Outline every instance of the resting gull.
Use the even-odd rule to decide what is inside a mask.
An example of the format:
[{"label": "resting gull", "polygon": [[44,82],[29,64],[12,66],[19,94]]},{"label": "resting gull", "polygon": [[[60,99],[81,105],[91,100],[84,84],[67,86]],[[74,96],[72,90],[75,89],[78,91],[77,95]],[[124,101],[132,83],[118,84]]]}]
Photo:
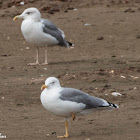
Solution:
[{"label": "resting gull", "polygon": [[71,88],[67,88],[61,87],[60,83],[58,79],[54,77],[50,77],[46,79],[45,84],[40,88],[43,90],[40,97],[42,105],[44,106],[44,108],[51,112],[55,115],[60,116],[65,118],[65,126],[66,134],[63,136],[58,136],[58,138],[64,138],[69,136],[68,131],[68,125],[67,118],[72,117],[74,121],[76,115],[85,115],[99,109],[110,109],[117,108],[119,107],[115,104],[108,102],[103,99],[97,97],[91,96],[88,94],[77,89]]},{"label": "resting gull", "polygon": [[24,37],[26,41],[32,44],[37,46],[36,55],[36,62],[34,63],[30,63],[27,65],[39,65],[39,51],[38,47],[40,46],[44,46],[46,47],[45,52],[45,63],[42,64],[48,64],[47,59],[47,46],[53,46],[57,45],[61,46],[65,46],[69,48],[71,47],[69,46],[74,46],[73,44],[69,42],[64,39],[65,36],[63,31],[58,28],[55,24],[50,21],[46,19],[41,18],[41,15],[38,9],[36,8],[29,8],[25,10],[24,10],[22,14],[14,17],[13,20],[16,20],[20,18],[24,19],[21,25],[21,30]]}]

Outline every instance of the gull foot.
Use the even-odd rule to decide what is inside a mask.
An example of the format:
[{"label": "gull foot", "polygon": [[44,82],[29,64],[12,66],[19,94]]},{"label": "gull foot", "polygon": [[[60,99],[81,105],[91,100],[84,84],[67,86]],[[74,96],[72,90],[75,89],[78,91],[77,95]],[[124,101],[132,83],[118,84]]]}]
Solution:
[{"label": "gull foot", "polygon": [[48,65],[48,63],[42,63],[42,65]]},{"label": "gull foot", "polygon": [[41,65],[40,63],[29,63],[26,65],[30,66]]},{"label": "gull foot", "polygon": [[66,135],[62,136],[57,136],[57,138],[68,138],[69,136],[70,135]]},{"label": "gull foot", "polygon": [[74,49],[76,47],[72,46],[71,45],[70,49]]},{"label": "gull foot", "polygon": [[74,49],[74,47],[68,47],[68,49],[67,47],[68,51],[72,49]]},{"label": "gull foot", "polygon": [[72,114],[72,117],[73,121],[76,119],[75,114]]}]

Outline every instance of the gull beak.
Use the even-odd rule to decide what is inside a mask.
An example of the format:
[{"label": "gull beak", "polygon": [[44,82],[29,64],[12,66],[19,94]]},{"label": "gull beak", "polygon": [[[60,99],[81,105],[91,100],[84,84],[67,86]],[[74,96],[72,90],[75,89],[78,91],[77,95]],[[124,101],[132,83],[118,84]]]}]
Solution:
[{"label": "gull beak", "polygon": [[22,18],[22,16],[20,15],[16,16],[13,18],[13,21],[18,20],[20,18]]},{"label": "gull beak", "polygon": [[48,87],[45,85],[44,84],[41,88],[41,90],[43,90]]}]

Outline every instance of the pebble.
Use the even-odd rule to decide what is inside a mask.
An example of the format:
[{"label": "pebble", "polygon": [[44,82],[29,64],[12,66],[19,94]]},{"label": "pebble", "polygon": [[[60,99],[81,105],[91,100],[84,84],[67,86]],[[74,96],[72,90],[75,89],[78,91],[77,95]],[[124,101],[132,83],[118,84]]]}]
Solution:
[{"label": "pebble", "polygon": [[138,88],[136,87],[132,88],[135,90]]},{"label": "pebble", "polygon": [[140,77],[131,76],[130,77],[134,79],[138,79]]},{"label": "pebble", "polygon": [[122,78],[127,78],[124,76],[119,76]]},{"label": "pebble", "polygon": [[10,37],[8,35],[7,40],[10,40]]},{"label": "pebble", "polygon": [[103,36],[99,36],[98,38],[97,36],[97,40],[103,40],[105,38]]},{"label": "pebble", "polygon": [[45,70],[47,70],[47,68],[42,68]]},{"label": "pebble", "polygon": [[28,50],[31,48],[27,47],[24,49]]},{"label": "pebble", "polygon": [[9,69],[14,69],[14,67],[10,67]]},{"label": "pebble", "polygon": [[92,24],[86,23],[85,22],[84,26],[90,26]]},{"label": "pebble", "polygon": [[20,5],[24,5],[25,3],[24,2],[20,2]]},{"label": "pebble", "polygon": [[130,8],[127,9],[123,11],[126,12],[132,13],[136,11]]},{"label": "pebble", "polygon": [[37,0],[29,0],[30,3],[33,3]]},{"label": "pebble", "polygon": [[56,132],[52,132],[52,135],[56,135]]},{"label": "pebble", "polygon": [[116,55],[112,55],[111,57],[116,57]]},{"label": "pebble", "polygon": [[113,74],[115,71],[113,70],[111,70],[108,72]]},{"label": "pebble", "polygon": [[140,39],[140,35],[136,35],[136,38],[139,39]]},{"label": "pebble", "polygon": [[123,95],[117,92],[112,92],[111,94],[114,96],[121,96]]}]

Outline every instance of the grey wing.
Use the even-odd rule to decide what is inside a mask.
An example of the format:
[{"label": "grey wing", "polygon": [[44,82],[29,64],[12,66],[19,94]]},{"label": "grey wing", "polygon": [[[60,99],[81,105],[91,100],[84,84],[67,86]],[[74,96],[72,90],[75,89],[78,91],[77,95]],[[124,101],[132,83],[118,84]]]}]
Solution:
[{"label": "grey wing", "polygon": [[55,24],[50,21],[46,19],[41,18],[41,23],[43,24],[42,29],[43,27],[43,32],[49,34],[57,39],[59,42],[58,44],[62,46],[67,46],[68,44],[64,39],[65,36],[63,31],[58,28],[57,27]]},{"label": "grey wing", "polygon": [[76,89],[70,88],[63,88],[63,89],[60,93],[60,98],[61,100],[65,100],[79,103],[82,103],[86,105],[85,108],[86,109],[96,108],[101,107],[108,107],[110,106],[108,102],[100,98],[92,96],[90,96],[86,93]]}]

